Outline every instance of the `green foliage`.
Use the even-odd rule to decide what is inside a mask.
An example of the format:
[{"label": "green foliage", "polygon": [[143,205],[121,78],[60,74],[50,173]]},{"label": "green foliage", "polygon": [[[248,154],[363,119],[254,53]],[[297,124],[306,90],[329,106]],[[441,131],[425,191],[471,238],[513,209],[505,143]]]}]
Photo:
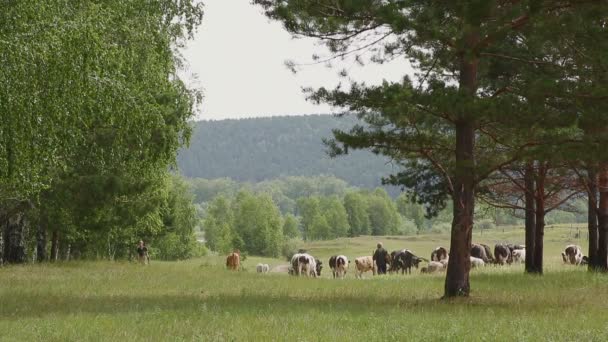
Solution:
[{"label": "green foliage", "polygon": [[227,253],[232,249],[234,232],[233,234],[232,228],[233,214],[230,202],[224,196],[220,196],[215,198],[210,205],[204,220],[203,224],[205,236],[206,244],[210,249],[219,251],[223,253]]},{"label": "green foliage", "polygon": [[400,218],[395,205],[385,191],[381,189],[376,189],[371,196],[367,199],[368,205],[367,210],[369,218],[372,235],[393,235],[397,233],[400,222],[399,221]]},{"label": "green foliage", "polygon": [[300,236],[300,232],[298,228],[298,222],[297,218],[293,215],[291,214],[287,214],[284,218],[283,229],[283,233],[286,238],[295,238]]},{"label": "green foliage", "polygon": [[417,203],[412,202],[405,193],[399,196],[396,200],[397,209],[402,216],[412,221],[415,225],[418,231],[424,230],[425,218],[425,211],[423,206]]},{"label": "green foliage", "polygon": [[350,192],[344,196],[344,207],[348,216],[348,221],[350,228],[348,235],[349,236],[353,237],[361,235],[369,235],[371,232],[369,216],[367,212],[367,203],[364,194],[357,192]]}]

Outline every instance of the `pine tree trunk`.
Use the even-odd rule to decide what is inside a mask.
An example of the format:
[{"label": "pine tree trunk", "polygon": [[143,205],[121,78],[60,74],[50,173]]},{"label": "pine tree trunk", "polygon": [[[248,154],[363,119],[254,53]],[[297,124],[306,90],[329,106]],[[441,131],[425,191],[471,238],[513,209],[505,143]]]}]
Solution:
[{"label": "pine tree trunk", "polygon": [[545,226],[545,187],[546,166],[543,162],[539,162],[538,171],[536,181],[536,190],[535,194],[536,214],[535,220],[536,220],[534,253],[534,264],[533,273],[543,275],[544,228]]},{"label": "pine tree trunk", "polygon": [[[470,289],[469,275],[470,271],[470,253],[472,237],[473,217],[474,212],[475,166],[474,150],[475,144],[475,132],[474,119],[471,113],[459,113],[455,126],[456,130],[456,166],[453,181],[454,190],[452,195],[453,203],[453,216],[451,232],[450,253],[444,291],[444,298],[469,295]],[[459,88],[461,93],[472,98],[476,95],[477,87],[478,60],[473,51],[479,41],[479,33],[477,29],[473,28],[463,36],[465,48],[460,55],[460,70]]]},{"label": "pine tree trunk", "polygon": [[589,270],[592,271],[596,270],[598,266],[598,224],[597,201],[597,193],[598,189],[597,184],[597,175],[596,171],[593,167],[589,167],[587,172],[588,176],[587,182],[588,188],[588,245]]},{"label": "pine tree trunk", "polygon": [[26,252],[26,247],[25,242],[27,221],[23,212],[19,212],[11,216],[8,220],[5,239],[5,250],[4,261],[8,263],[24,263],[27,261]]},{"label": "pine tree trunk", "polygon": [[460,169],[454,178],[453,213],[453,217],[451,235],[450,256],[448,264],[445,287],[445,297],[464,296],[468,296],[470,291],[469,275],[470,269],[470,254],[472,235],[474,204],[474,180],[473,161],[474,129],[472,124],[468,123],[466,124],[457,124],[457,159],[461,164]]},{"label": "pine tree trunk", "polygon": [[597,261],[596,266],[598,270],[604,272],[608,271],[608,234],[607,236],[608,230],[608,165],[604,164],[600,168],[598,180],[599,195],[598,218],[599,227],[598,228],[598,238]]},{"label": "pine tree trunk", "polygon": [[50,262],[54,262],[58,260],[59,248],[59,234],[55,229],[52,234],[51,249],[51,253]]},{"label": "pine tree trunk", "polygon": [[525,269],[525,273],[535,273],[534,252],[535,254],[535,239],[536,225],[535,198],[534,194],[535,190],[534,175],[534,170],[532,162],[528,162],[525,167],[524,179],[525,183],[525,226],[525,244],[526,248]]}]

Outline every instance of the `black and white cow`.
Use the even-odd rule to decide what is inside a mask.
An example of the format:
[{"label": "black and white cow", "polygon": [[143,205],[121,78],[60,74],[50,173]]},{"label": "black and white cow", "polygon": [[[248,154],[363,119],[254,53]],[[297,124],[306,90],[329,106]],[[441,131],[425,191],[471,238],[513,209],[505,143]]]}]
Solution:
[{"label": "black and white cow", "polygon": [[320,260],[316,259],[308,253],[296,253],[291,257],[292,274],[298,276],[311,276],[316,277],[321,275],[322,264]]},{"label": "black and white cow", "polygon": [[440,261],[448,258],[448,252],[446,248],[440,246],[440,247],[435,248],[431,254],[431,261],[435,261],[440,262]]},{"label": "black and white cow", "polygon": [[428,261],[425,259],[414,255],[411,251],[407,250],[403,250],[396,253],[393,263],[396,265],[395,269],[401,269],[402,273],[407,273],[411,274],[411,270],[412,266],[418,268],[419,263],[423,261]]},{"label": "black and white cow", "polygon": [[569,245],[565,248],[564,252],[561,253],[564,263],[577,265],[581,265],[584,262],[583,257],[582,251],[580,247],[576,245]]},{"label": "black and white cow", "polygon": [[345,275],[349,265],[349,261],[347,257],[343,255],[335,255],[329,258],[329,265],[332,270],[333,279],[334,278],[344,278]]}]

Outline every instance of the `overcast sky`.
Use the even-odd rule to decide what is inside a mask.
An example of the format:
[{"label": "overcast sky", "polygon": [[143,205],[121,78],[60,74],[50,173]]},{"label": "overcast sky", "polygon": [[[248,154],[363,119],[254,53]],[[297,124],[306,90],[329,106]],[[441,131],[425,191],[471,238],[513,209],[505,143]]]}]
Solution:
[{"label": "overcast sky", "polygon": [[187,64],[183,77],[187,83],[203,91],[204,99],[196,120],[209,120],[280,115],[296,115],[320,113],[330,113],[332,109],[324,105],[315,105],[306,101],[301,87],[336,86],[341,79],[338,75],[339,70],[346,68],[349,72],[351,78],[372,84],[380,82],[384,79],[393,80],[401,79],[405,73],[411,70],[405,61],[396,61],[383,65],[368,65],[361,67],[351,61],[346,64],[334,63],[334,69],[329,69],[323,65],[305,66],[295,75],[285,65],[286,59],[301,63],[310,62],[313,53],[323,52],[324,48],[311,39],[293,39],[283,28],[280,23],[268,21],[258,6],[251,5],[249,0],[205,0],[205,12],[203,23],[195,37],[182,52],[186,60]]}]

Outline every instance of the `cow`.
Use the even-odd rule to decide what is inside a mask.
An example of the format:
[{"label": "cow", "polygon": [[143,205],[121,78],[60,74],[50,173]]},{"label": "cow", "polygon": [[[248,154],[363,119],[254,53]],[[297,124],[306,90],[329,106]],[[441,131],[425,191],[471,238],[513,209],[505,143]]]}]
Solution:
[{"label": "cow", "polygon": [[429,261],[423,258],[418,257],[408,250],[398,252],[395,256],[395,260],[392,260],[402,272],[402,274],[407,273],[411,274],[411,270],[412,266],[418,268],[418,264],[423,261]]},{"label": "cow", "polygon": [[561,253],[564,263],[569,264],[579,265],[583,263],[583,256],[582,251],[580,247],[576,245],[569,245],[565,248],[564,252]]},{"label": "cow", "polygon": [[524,249],[516,249],[512,251],[512,261],[515,263],[525,263],[526,254],[526,250]]},{"label": "cow", "polygon": [[481,258],[477,258],[472,256],[470,257],[471,267],[474,268],[485,266],[485,262]]},{"label": "cow", "polygon": [[511,251],[507,245],[503,244],[496,244],[495,247],[494,252],[496,260],[496,264],[504,265],[505,263],[510,264],[511,264],[512,260]]},{"label": "cow", "polygon": [[349,264],[349,261],[347,257],[343,255],[336,255],[329,258],[329,265],[332,270],[333,279],[334,278],[344,278],[347,269]]},{"label": "cow", "polygon": [[436,261],[438,262],[444,259],[447,259],[448,256],[448,252],[446,248],[440,246],[440,247],[435,248],[431,254],[431,261]]},{"label": "cow", "polygon": [[[431,273],[444,272],[446,269],[446,265],[438,261],[429,261],[427,266],[421,268],[421,273]],[[446,259],[441,259],[444,260]]]},{"label": "cow", "polygon": [[525,246],[520,244],[516,244],[508,243],[507,246],[510,250],[512,253],[514,250],[518,250],[525,249]]},{"label": "cow", "polygon": [[356,278],[362,278],[363,273],[370,271],[372,271],[375,276],[376,273],[372,256],[361,256],[363,257],[358,257],[355,259],[356,275],[355,273]]},{"label": "cow", "polygon": [[484,249],[486,253],[487,258],[487,262],[485,259],[484,262],[494,263],[495,262],[495,258],[489,245],[481,243],[478,245],[481,245]]},{"label": "cow", "polygon": [[232,270],[237,271],[240,267],[240,252],[239,250],[235,250],[234,252],[228,255],[226,261],[226,265],[229,270]]},{"label": "cow", "polygon": [[389,256],[390,264],[390,266],[389,273],[398,272],[401,268],[401,264],[398,262],[397,257],[400,253],[409,252],[411,253],[411,251],[407,249],[403,249],[401,250],[396,250],[391,252]]},{"label": "cow", "polygon": [[256,265],[256,269],[257,273],[268,273],[270,270],[270,266],[267,264],[262,264],[260,263]]},{"label": "cow", "polygon": [[307,253],[297,253],[293,255],[291,260],[292,272],[293,275],[302,276],[304,275],[308,277],[310,276],[317,277],[320,273],[322,267],[320,261],[317,263],[318,259],[316,259]]},{"label": "cow", "polygon": [[321,276],[321,272],[323,267],[322,264],[322,263],[319,259],[315,259],[315,268],[316,276]]},{"label": "cow", "polygon": [[472,243],[471,248],[470,256],[475,257],[481,259],[485,262],[491,262],[491,260],[488,256],[487,250],[484,245],[480,244],[473,244]]}]

